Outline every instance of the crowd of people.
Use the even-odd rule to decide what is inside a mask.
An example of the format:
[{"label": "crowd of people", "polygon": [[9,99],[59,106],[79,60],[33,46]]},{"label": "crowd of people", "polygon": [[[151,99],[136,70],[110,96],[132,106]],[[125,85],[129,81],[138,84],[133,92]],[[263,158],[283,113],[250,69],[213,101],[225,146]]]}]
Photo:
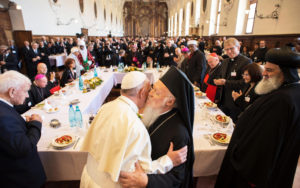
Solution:
[{"label": "crowd of people", "polygon": [[[234,121],[236,125],[216,183],[216,187],[291,187],[300,151],[300,123],[299,118],[300,102],[297,97],[300,93],[299,77],[297,70],[300,66],[300,39],[296,40],[294,48],[288,47],[269,49],[265,48],[265,41],[260,41],[258,48],[250,55],[236,38],[228,38],[223,41],[215,40],[215,45],[208,49],[203,39],[179,38],[175,41],[171,38],[152,39],[144,38],[118,38],[98,39],[88,42],[81,38],[74,42],[71,38],[65,41],[47,41],[43,38],[39,43],[33,42],[30,48],[28,42],[24,41],[23,59],[26,64],[29,78],[19,73],[17,52],[11,47],[0,46],[2,58],[1,68],[4,73],[0,74],[0,114],[0,136],[5,141],[0,143],[2,171],[10,170],[15,175],[2,177],[5,186],[30,185],[27,187],[38,187],[44,183],[45,175],[37,153],[36,145],[41,135],[41,117],[35,114],[25,120],[16,112],[22,113],[48,97],[61,86],[76,79],[78,75],[96,66],[116,66],[120,63],[130,66],[141,67],[144,62],[151,68],[157,66],[170,66],[169,70],[152,87],[144,73],[134,71],[125,75],[121,85],[121,96],[101,107],[90,128],[83,143],[82,150],[89,152],[87,163],[84,168],[81,180],[81,187],[192,187],[193,181],[192,171],[194,158],[193,139],[194,105],[194,86],[199,87],[201,91],[206,93],[208,98],[217,104],[220,109]],[[61,78],[57,79],[50,66],[48,56],[52,53],[60,53],[64,51],[69,54],[65,62],[65,69]],[[23,181],[14,182],[18,175],[18,171]],[[139,119],[139,112],[142,108],[144,116]],[[30,158],[30,162],[23,168],[22,164]],[[15,59],[14,69],[9,59]],[[10,111],[9,116],[5,111]]]}]

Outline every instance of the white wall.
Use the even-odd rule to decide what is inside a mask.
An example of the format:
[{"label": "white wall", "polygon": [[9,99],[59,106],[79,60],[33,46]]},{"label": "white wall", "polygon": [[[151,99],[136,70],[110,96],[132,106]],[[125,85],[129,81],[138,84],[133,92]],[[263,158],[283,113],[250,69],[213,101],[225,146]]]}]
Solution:
[{"label": "white wall", "polygon": [[[258,14],[267,15],[271,13],[275,10],[274,4],[280,4],[279,19],[261,19],[255,16],[253,31],[253,33],[247,35],[262,35],[285,34],[300,34],[300,24],[299,20],[300,14],[300,0],[258,0],[257,10]],[[232,0],[233,4],[229,6],[225,4],[225,0],[222,0],[222,4],[221,13],[219,34],[217,34],[221,36],[225,35],[246,35],[245,30],[247,21],[247,14],[244,15],[244,23],[240,26],[238,26],[243,28],[235,28],[237,27],[237,20],[243,20],[243,11],[239,11],[239,7],[245,7],[245,9],[249,9],[249,0]],[[170,0],[169,7],[169,17],[174,16],[181,8],[185,8],[188,2],[194,2],[194,16],[196,11],[200,11],[199,27],[204,24],[204,31],[199,30],[199,36],[203,31],[203,35],[205,36],[209,35],[209,24],[211,24],[206,22],[211,20],[211,13],[212,5],[211,0],[207,0],[207,5],[205,13],[202,8],[203,4],[203,0],[200,0],[200,10],[197,10],[195,5],[196,0],[184,0],[178,1],[174,0]],[[190,27],[193,26],[192,23],[195,23],[195,16],[191,17]],[[246,5],[239,3],[242,1],[246,1]],[[216,11],[216,7],[212,9]]]},{"label": "white wall", "polygon": [[[123,36],[123,0],[84,0],[84,12],[81,13],[78,0],[58,0],[58,4],[54,4],[52,0],[13,0],[19,5],[21,5],[25,27],[26,30],[31,30],[33,35],[74,35],[81,32],[81,28],[87,28],[90,36],[106,36],[110,30],[113,36]],[[94,10],[94,2],[96,1],[98,17],[95,19]],[[68,25],[57,25],[59,19],[62,24],[67,24],[72,19],[73,21]],[[106,22],[104,19],[104,6],[106,10]],[[113,22],[111,22],[111,12],[113,15]],[[118,22],[116,24],[116,17],[118,18]]]}]

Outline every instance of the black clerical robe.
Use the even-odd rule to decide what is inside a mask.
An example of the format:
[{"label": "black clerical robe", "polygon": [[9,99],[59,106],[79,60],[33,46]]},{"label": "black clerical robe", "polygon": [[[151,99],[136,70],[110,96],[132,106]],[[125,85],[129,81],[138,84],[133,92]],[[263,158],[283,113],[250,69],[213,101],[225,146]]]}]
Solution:
[{"label": "black clerical robe", "polygon": [[182,119],[176,109],[174,109],[169,112],[160,116],[149,128],[149,132],[152,146],[152,152],[151,156],[154,161],[167,153],[171,142],[173,142],[175,151],[181,148],[186,145],[188,145],[188,153],[187,160],[185,163],[173,168],[172,170],[165,174],[148,174],[148,183],[147,187],[152,188],[164,188],[169,187],[176,188],[174,187],[187,188],[192,187],[192,169],[193,161],[190,160],[192,155],[193,149],[190,148],[192,141],[190,137]]},{"label": "black clerical robe", "polygon": [[37,86],[34,84],[32,84],[30,89],[29,92],[29,96],[31,97],[31,101],[32,105],[33,106],[39,103],[50,96],[51,94],[49,90],[48,91],[47,87],[43,88],[41,88]]},{"label": "black clerical robe", "polygon": [[250,185],[258,187],[269,187],[275,188],[292,187],[293,180],[300,152],[300,98],[300,85],[297,83],[283,86],[281,88],[259,98],[241,115],[238,121],[227,150],[216,183],[216,187],[250,187]]}]

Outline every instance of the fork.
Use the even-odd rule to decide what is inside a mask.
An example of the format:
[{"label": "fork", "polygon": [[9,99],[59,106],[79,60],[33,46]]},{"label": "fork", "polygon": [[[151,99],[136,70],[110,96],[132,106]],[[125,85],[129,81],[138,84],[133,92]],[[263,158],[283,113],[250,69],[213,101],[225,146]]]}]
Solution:
[{"label": "fork", "polygon": [[212,146],[216,145],[212,142],[212,141],[209,135],[207,134],[205,134],[204,137],[210,144]]}]

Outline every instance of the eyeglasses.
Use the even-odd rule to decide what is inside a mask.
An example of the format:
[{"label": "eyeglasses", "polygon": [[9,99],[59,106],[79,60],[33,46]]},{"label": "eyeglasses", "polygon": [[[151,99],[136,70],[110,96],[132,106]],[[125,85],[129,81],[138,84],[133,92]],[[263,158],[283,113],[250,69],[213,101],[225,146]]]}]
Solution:
[{"label": "eyeglasses", "polygon": [[235,46],[231,48],[223,49],[226,51],[232,51],[237,47]]},{"label": "eyeglasses", "polygon": [[249,74],[242,74],[242,76],[249,76]]}]

